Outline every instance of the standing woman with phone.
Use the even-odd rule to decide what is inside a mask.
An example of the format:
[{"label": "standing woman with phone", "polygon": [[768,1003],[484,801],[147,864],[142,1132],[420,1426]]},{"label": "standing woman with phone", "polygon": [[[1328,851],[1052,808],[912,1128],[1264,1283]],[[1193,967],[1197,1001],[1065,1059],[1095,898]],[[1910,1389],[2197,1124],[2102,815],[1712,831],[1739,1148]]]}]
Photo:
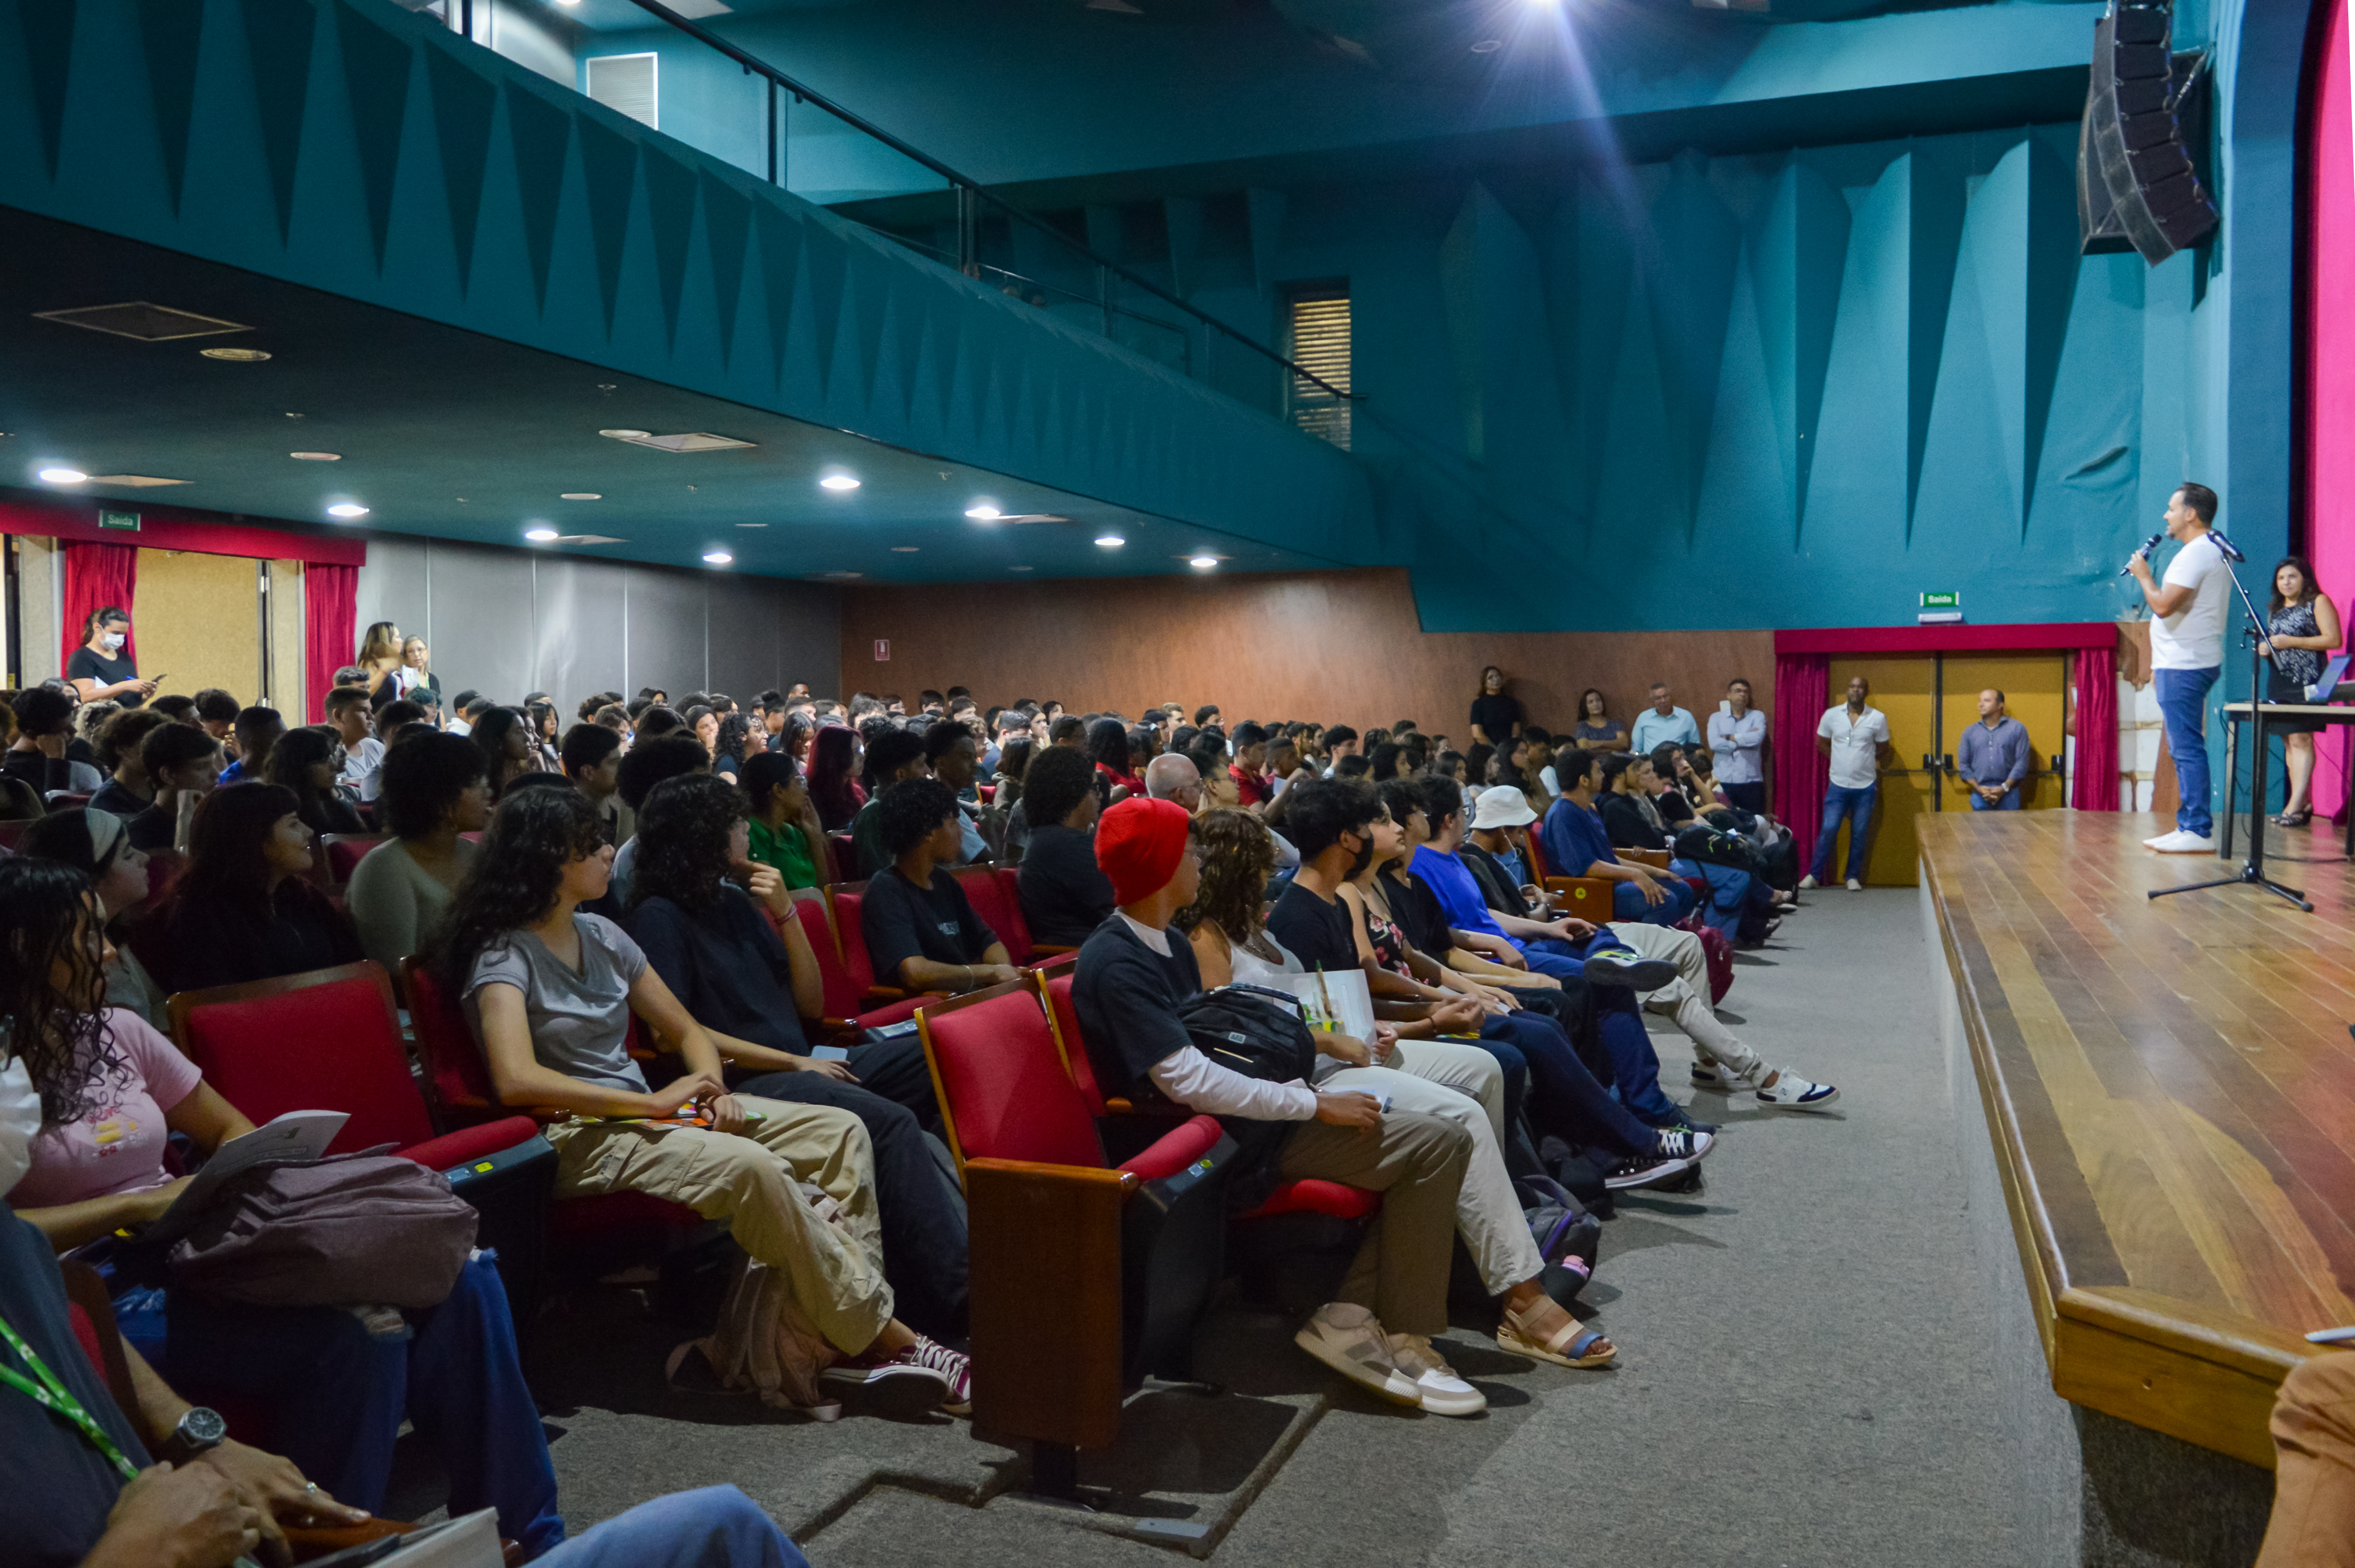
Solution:
[{"label": "standing woman with phone", "polygon": [[85,705],[112,699],[126,709],[136,709],[157,692],[157,682],[138,677],[134,661],[126,652],[131,625],[128,610],[110,606],[93,610],[85,621],[83,642],[69,659],[66,674]]}]

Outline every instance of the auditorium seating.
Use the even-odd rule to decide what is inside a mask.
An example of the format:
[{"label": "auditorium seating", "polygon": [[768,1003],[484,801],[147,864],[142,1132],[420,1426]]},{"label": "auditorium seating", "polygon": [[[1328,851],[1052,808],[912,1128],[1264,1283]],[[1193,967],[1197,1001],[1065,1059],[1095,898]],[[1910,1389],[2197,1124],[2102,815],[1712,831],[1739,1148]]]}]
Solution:
[{"label": "auditorium seating", "polygon": [[1533,832],[1526,836],[1530,873],[1545,891],[1553,895],[1561,912],[1599,926],[1608,923],[1614,916],[1614,885],[1610,879],[1552,874],[1538,833]]},{"label": "auditorium seating", "polygon": [[321,837],[321,858],[327,885],[338,889],[349,883],[360,860],[388,838],[382,834],[327,834]]},{"label": "auditorium seating", "polygon": [[[923,1004],[925,997],[908,997],[892,988],[864,988],[854,980],[845,959],[846,944],[837,935],[837,917],[828,889],[796,889],[794,894],[796,913],[818,964],[824,1001],[820,1026],[828,1033],[848,1035],[907,1020]],[[863,942],[858,948],[863,964]]]}]

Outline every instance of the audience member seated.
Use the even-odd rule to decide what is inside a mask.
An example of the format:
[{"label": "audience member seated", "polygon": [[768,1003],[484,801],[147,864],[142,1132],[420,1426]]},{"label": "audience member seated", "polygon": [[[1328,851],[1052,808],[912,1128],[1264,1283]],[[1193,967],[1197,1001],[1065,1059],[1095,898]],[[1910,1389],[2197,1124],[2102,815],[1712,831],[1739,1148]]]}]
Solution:
[{"label": "audience member seated", "polygon": [[869,806],[876,815],[878,835],[890,859],[885,870],[869,880],[860,907],[862,937],[877,982],[911,991],[963,993],[1019,978],[1005,946],[979,917],[954,877],[945,869],[958,851],[963,822],[954,794],[939,780],[916,776],[889,787]]},{"label": "audience member seated", "polygon": [[378,738],[377,716],[365,692],[346,686],[330,690],[324,702],[326,722],[344,747],[345,760],[337,780],[341,788],[363,804],[376,801],[380,789],[379,768],[385,751],[385,743]]},{"label": "audience member seated", "polygon": [[[709,756],[691,735],[673,732],[651,741],[641,741],[624,753],[617,771],[617,792],[634,817],[654,788],[666,779],[709,770]],[[612,895],[609,907],[613,917],[627,907],[637,851],[634,836],[619,846],[611,871]]]},{"label": "audience member seated", "polygon": [[543,696],[527,700],[523,708],[530,745],[536,754],[537,771],[561,772],[559,718],[555,705]]},{"label": "audience member seated", "polygon": [[791,755],[782,751],[762,751],[748,758],[739,780],[751,808],[748,828],[750,862],[775,869],[787,891],[817,886],[832,880],[828,850],[814,803]]},{"label": "audience member seated", "polygon": [[131,843],[123,821],[94,808],[54,811],[33,822],[18,843],[17,854],[69,864],[89,879],[112,945],[106,967],[106,1006],[126,1009],[151,1024],[163,1025],[165,996],[138,959],[120,940],[147,904],[151,894],[147,855]]},{"label": "audience member seated", "polygon": [[1649,866],[1618,860],[1608,821],[1596,806],[1598,776],[1606,781],[1601,800],[1620,803],[1623,818],[1641,821],[1640,813],[1625,797],[1626,771],[1636,760],[1626,753],[1613,753],[1599,758],[1592,752],[1558,757],[1556,765],[1562,793],[1547,812],[1540,830],[1540,842],[1552,874],[1612,881],[1614,919],[1673,926],[1694,901],[1689,885]]},{"label": "audience member seated", "polygon": [[[783,1285],[775,1344],[798,1348],[810,1364],[793,1368],[762,1361],[787,1403],[814,1368],[822,1380],[858,1383],[898,1375],[937,1380],[943,1409],[967,1414],[971,1376],[966,1358],[916,1333],[893,1316],[893,1292],[887,1282],[868,1137],[857,1116],[842,1109],[730,1095],[716,1046],[623,928],[578,906],[606,895],[613,851],[603,843],[595,809],[575,790],[528,789],[500,803],[476,863],[449,911],[434,959],[439,979],[463,998],[504,1104],[554,1107],[583,1117],[548,1128],[559,1160],[553,1192],[559,1199],[630,1190],[687,1204],[731,1228],[735,1242]],[[626,1045],[633,1012],[677,1052],[687,1069],[662,1090],[652,1090]],[[840,1211],[830,1223],[802,1191],[804,1181],[818,1186]],[[681,1122],[690,1107],[708,1126]]]},{"label": "audience member seated", "polygon": [[558,752],[558,769],[597,807],[608,842],[618,846],[634,833],[634,814],[622,801],[618,792],[620,765],[625,747],[620,732],[591,720],[573,724],[563,735]]},{"label": "audience member seated", "polygon": [[234,723],[234,758],[219,775],[221,783],[238,783],[262,780],[270,751],[286,727],[278,711],[265,706],[252,706],[240,710]]},{"label": "audience member seated", "polygon": [[70,759],[68,748],[77,740],[72,721],[77,704],[71,694],[39,685],[16,694],[12,703],[16,729],[16,738],[0,761],[0,771],[23,780],[43,797],[55,790],[94,796],[105,784],[105,776],[96,766]]},{"label": "audience member seated", "polygon": [[809,790],[826,834],[848,831],[866,800],[866,793],[857,781],[859,766],[858,737],[851,729],[838,726],[827,726],[817,729],[810,747]]},{"label": "audience member seated", "polygon": [[643,740],[659,737],[688,729],[687,722],[679,713],[665,705],[657,703],[648,707],[637,715],[634,727],[636,739]]},{"label": "audience member seated", "polygon": [[642,851],[626,926],[655,973],[710,1038],[725,1063],[730,1090],[771,1100],[834,1107],[858,1117],[872,1145],[887,1275],[905,1319],[927,1332],[949,1339],[963,1332],[966,1289],[966,1244],[963,1199],[944,1159],[923,1136],[941,1120],[922,1043],[913,1033],[855,1046],[845,1060],[814,1060],[800,1021],[823,1011],[819,969],[787,890],[775,868],[751,861],[745,796],[717,775],[691,774],[666,780],[648,796],[639,834]]},{"label": "audience member seated", "polygon": [[1086,728],[1085,751],[1094,764],[1100,804],[1108,804],[1142,791],[1142,781],[1132,767],[1131,748],[1126,724],[1116,717],[1099,718]]},{"label": "audience member seated", "polygon": [[365,821],[336,788],[344,768],[344,750],[334,731],[324,726],[305,726],[286,732],[272,747],[263,777],[272,784],[288,790],[296,798],[296,812],[304,825],[316,834],[360,834],[368,832]]},{"label": "audience member seated", "polygon": [[385,753],[378,823],[391,837],[361,858],[346,888],[346,901],[365,954],[397,978],[401,959],[420,953],[476,858],[476,845],[462,835],[485,828],[492,802],[485,760],[469,738],[421,730]]},{"label": "audience member seated", "polygon": [[947,786],[957,799],[960,820],[960,842],[955,859],[945,863],[963,865],[981,863],[988,858],[987,843],[979,831],[977,795],[974,792],[979,771],[977,742],[970,724],[954,718],[936,722],[923,732],[924,759],[931,776]]},{"label": "audience member seated", "polygon": [[144,852],[175,849],[185,843],[193,813],[221,775],[221,749],[202,728],[174,723],[150,731],[140,742],[141,766],[150,784],[151,799],[147,808],[128,821],[130,842]]},{"label": "audience member seated", "polygon": [[[880,797],[896,783],[931,776],[924,736],[906,730],[884,729],[867,742],[866,761],[871,793],[851,825],[857,875],[861,880],[878,877],[895,859],[880,833]],[[960,812],[958,844],[941,858],[943,864],[956,864],[962,850],[964,821]]]},{"label": "audience member seated", "polygon": [[173,721],[151,708],[140,708],[116,714],[101,733],[96,745],[101,767],[110,774],[107,783],[92,796],[89,805],[127,820],[137,816],[152,804],[155,791],[141,758],[140,747],[147,732]]},{"label": "audience member seated", "polygon": [[468,737],[483,751],[496,799],[519,776],[542,770],[538,753],[524,712],[514,707],[490,706],[477,717],[470,716]]},{"label": "audience member seated", "polygon": [[233,744],[233,726],[241,706],[234,694],[223,688],[210,687],[198,690],[192,698],[194,718],[213,738],[226,746]]},{"label": "audience member seated", "polygon": [[200,723],[196,714],[196,699],[186,694],[168,694],[154,699],[144,705],[148,708],[162,713],[175,722],[191,724]]},{"label": "audience member seated", "polygon": [[[345,1308],[264,1308],[208,1298],[188,1290],[144,1288],[119,1273],[111,1285],[122,1336],[165,1378],[235,1390],[274,1406],[272,1445],[336,1496],[372,1511],[380,1507],[403,1414],[443,1456],[453,1514],[494,1505],[502,1532],[536,1554],[563,1539],[553,1476],[538,1414],[521,1376],[506,1300],[493,1260],[479,1255],[463,1266],[450,1297],[434,1308],[403,1312],[408,1332],[398,1338],[373,1331]],[[39,1036],[12,1043],[41,1098],[44,1128],[30,1147],[30,1169],[7,1194],[11,1206],[61,1254],[163,1217],[187,1183],[165,1167],[169,1137],[186,1136],[200,1157],[254,1128],[161,1033],[127,1011],[105,1007],[101,916],[85,875],[55,862],[20,859],[0,864],[0,947],[10,958],[0,984],[10,1019],[48,1021]],[[271,790],[254,784],[227,793]]]},{"label": "audience member seated", "polygon": [[[1037,813],[1018,876],[1020,905],[1033,940],[1055,946],[1078,947],[1114,910],[1113,890],[1095,862],[1092,833],[1101,808],[1095,779],[1102,768],[1081,754],[1050,747],[1031,763],[1025,777],[1022,799],[1028,810]],[[1167,760],[1190,768],[1182,758],[1156,758],[1147,770]]]},{"label": "audience member seated", "polygon": [[186,867],[165,900],[133,932],[133,948],[166,994],[256,980],[358,961],[364,955],[350,918],[332,904],[305,875],[316,853],[292,791],[273,784],[250,783],[217,789],[205,795],[194,812]]}]

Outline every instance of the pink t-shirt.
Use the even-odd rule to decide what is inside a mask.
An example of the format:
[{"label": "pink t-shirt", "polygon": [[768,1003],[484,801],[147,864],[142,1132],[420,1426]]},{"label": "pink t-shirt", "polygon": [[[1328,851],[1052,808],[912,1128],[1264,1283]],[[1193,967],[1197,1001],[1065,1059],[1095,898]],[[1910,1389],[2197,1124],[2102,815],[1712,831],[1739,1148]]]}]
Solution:
[{"label": "pink t-shirt", "polygon": [[45,1130],[31,1143],[31,1170],[6,1196],[15,1209],[48,1207],[153,1188],[170,1179],[163,1162],[169,1129],[165,1116],[201,1082],[201,1073],[167,1039],[133,1012],[117,1008],[106,1012],[116,1053],[125,1064],[123,1071],[105,1075],[92,1094],[90,1111],[77,1122]]}]

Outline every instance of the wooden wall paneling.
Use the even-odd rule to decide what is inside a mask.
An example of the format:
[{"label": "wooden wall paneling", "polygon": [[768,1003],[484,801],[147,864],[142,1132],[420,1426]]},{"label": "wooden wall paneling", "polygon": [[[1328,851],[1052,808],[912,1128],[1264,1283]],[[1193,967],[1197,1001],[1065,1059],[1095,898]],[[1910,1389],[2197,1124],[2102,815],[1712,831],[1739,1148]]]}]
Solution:
[{"label": "wooden wall paneling", "polygon": [[141,548],[133,609],[142,674],[160,679],[162,694],[185,694],[217,685],[246,700],[261,686],[261,596],[255,560],[246,557]]},{"label": "wooden wall paneling", "polygon": [[[1705,720],[1731,677],[1747,677],[1762,698],[1773,693],[1772,632],[1762,629],[1621,633],[1423,633],[1406,571],[1386,568],[1334,572],[848,588],[841,598],[841,696],[858,690],[903,694],[962,683],[986,705],[1026,697],[1058,700],[1077,713],[1111,706],[1132,715],[1159,702],[1219,703],[1229,718],[1303,718],[1364,728],[1406,717],[1461,747],[1469,741],[1468,710],[1485,662],[1503,666],[1532,721],[1559,732],[1571,728],[1580,691],[1597,686],[1623,723],[1632,719],[1655,678],[1670,682],[1677,702]],[[890,662],[875,662],[874,641],[889,639]]]}]

